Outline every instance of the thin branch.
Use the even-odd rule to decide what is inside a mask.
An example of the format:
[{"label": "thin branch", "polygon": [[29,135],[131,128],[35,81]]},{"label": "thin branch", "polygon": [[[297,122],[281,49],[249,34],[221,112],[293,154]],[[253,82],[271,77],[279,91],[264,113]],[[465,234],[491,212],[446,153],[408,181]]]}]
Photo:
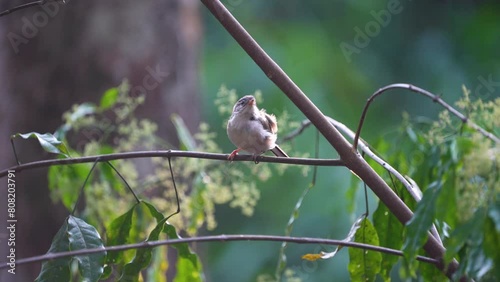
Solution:
[{"label": "thin branch", "polygon": [[56,1],[54,0],[38,0],[40,1],[35,1],[23,4],[20,5],[10,9],[5,10],[1,12],[0,13],[0,17],[10,14],[16,11],[28,8],[33,6],[37,6],[42,5],[46,3],[52,1]]},{"label": "thin branch", "polygon": [[117,169],[112,165],[110,161],[106,161],[106,164],[110,166],[120,178],[123,181],[127,188],[133,195],[137,203],[140,203],[140,200],[137,195],[125,179]]},{"label": "thin branch", "polygon": [[[398,256],[403,256],[402,251],[392,249],[383,247],[354,242],[346,242],[342,240],[325,239],[305,237],[290,237],[284,236],[240,234],[241,235],[226,235],[204,236],[188,238],[159,240],[157,241],[145,241],[140,243],[112,246],[108,246],[101,248],[84,249],[80,250],[54,253],[48,253],[44,255],[31,257],[23,259],[16,260],[16,265],[20,265],[68,257],[87,255],[102,252],[119,251],[131,249],[149,248],[153,247],[186,243],[203,242],[217,242],[240,241],[257,241],[280,242],[284,242],[302,244],[317,244],[332,245],[365,249]],[[417,256],[417,260],[428,263],[438,265],[441,261],[432,258],[421,256]],[[9,267],[6,261],[0,264],[0,270]]]},{"label": "thin branch", "polygon": [[[97,159],[100,162],[121,159],[145,158],[158,157],[181,157],[207,159],[227,161],[228,154],[222,154],[190,151],[168,150],[166,151],[143,151],[109,154],[83,157],[63,159],[59,159],[36,161],[19,165],[0,171],[0,178],[4,177],[8,174],[8,170],[16,170],[16,172],[29,169],[52,166],[95,162]],[[257,159],[259,162],[288,164],[297,165],[337,166],[344,166],[344,162],[340,160],[332,159],[289,158],[273,157],[262,156],[258,156]],[[233,161],[254,161],[251,155],[237,155]]]},{"label": "thin branch", "polygon": [[14,142],[13,138],[10,138],[10,140],[13,151],[16,161],[17,165],[20,165],[21,163],[20,164],[19,159],[16,151]]},{"label": "thin branch", "polygon": [[[238,43],[242,48],[262,70],[267,76],[272,81],[278,86],[297,107],[315,126],[338,153],[340,157],[345,163],[346,167],[362,179],[397,218],[404,224],[408,222],[412,218],[413,213],[385,182],[352,147],[350,143],[330,123],[324,115],[276,63],[270,57],[259,45],[244,28],[224,6],[219,0],[200,0],[209,9],[212,14]],[[425,251],[432,257],[442,259],[444,256],[445,248],[431,235],[427,240],[424,246]],[[454,259],[449,265],[445,265],[443,260],[438,266],[451,280],[454,272],[458,269],[458,262]]]},{"label": "thin branch", "polygon": [[452,114],[459,118],[464,124],[466,124],[486,137],[492,140],[497,143],[500,143],[500,139],[493,134],[484,129],[472,121],[468,119],[465,115],[461,113],[443,100],[439,96],[420,88],[410,84],[402,83],[392,84],[379,89],[368,99],[362,112],[362,113],[354,140],[353,144],[353,148],[356,148],[363,124],[369,107],[375,98],[383,93],[388,90],[395,89],[407,89],[414,92],[421,94],[429,98],[434,102],[439,104]]},{"label": "thin branch", "polygon": [[73,209],[71,213],[71,214],[73,217],[79,204],[84,195],[84,189],[91,175],[99,161],[99,159],[97,159],[93,164],[90,170],[87,175],[85,180],[81,187],[79,195]]},{"label": "thin branch", "polygon": [[177,205],[177,210],[173,213],[167,217],[167,220],[174,215],[180,213],[181,209],[180,208],[178,192],[174,175],[171,162],[171,158],[169,156],[168,158],[169,170],[170,172],[173,185],[175,193]]}]

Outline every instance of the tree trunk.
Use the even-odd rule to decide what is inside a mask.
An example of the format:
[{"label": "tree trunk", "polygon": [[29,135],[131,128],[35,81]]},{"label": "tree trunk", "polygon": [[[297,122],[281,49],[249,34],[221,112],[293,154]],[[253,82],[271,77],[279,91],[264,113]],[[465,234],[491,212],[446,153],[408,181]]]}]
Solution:
[{"label": "tree trunk", "polygon": [[[159,124],[159,135],[173,144],[178,144],[170,118],[171,113],[179,113],[193,133],[200,120],[200,104],[197,75],[201,28],[198,1],[191,0],[136,1],[132,0],[92,1],[75,1],[65,4],[53,2],[19,11],[2,18],[3,23],[0,27],[0,34],[3,39],[0,55],[0,121],[0,131],[4,145],[0,147],[0,169],[14,166],[15,162],[9,142],[9,135],[19,132],[54,132],[61,123],[61,114],[77,102],[98,102],[99,98],[106,89],[119,85],[124,78],[130,79],[132,92],[146,93],[146,101],[138,114]],[[47,169],[37,169],[16,174],[16,216],[18,220],[16,227],[16,259],[43,254],[48,250],[52,239],[68,213],[63,207],[56,205],[50,200],[47,185]],[[17,141],[16,146],[21,162],[54,157],[45,153],[35,141]],[[15,276],[4,271],[0,272],[0,281],[33,281],[40,269],[40,263],[17,267]],[[7,217],[5,205],[0,203],[0,250],[1,255],[5,260],[7,249],[5,227]],[[6,179],[0,190],[0,202],[6,203]],[[3,2],[0,10],[11,8],[15,4]]]}]

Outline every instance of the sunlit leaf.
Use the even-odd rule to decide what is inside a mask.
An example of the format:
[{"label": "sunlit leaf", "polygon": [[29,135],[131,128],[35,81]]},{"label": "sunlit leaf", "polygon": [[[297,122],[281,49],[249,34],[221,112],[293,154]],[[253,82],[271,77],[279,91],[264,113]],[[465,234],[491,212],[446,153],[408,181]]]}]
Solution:
[{"label": "sunlit leaf", "polygon": [[[122,215],[112,221],[108,227],[106,231],[107,243],[106,241],[107,246],[111,246],[120,245],[127,243],[129,238],[129,234],[132,227],[132,219],[135,208],[138,204],[135,204],[132,208]],[[119,252],[109,252],[107,258],[106,263],[115,263],[123,258],[122,252],[118,251]]]},{"label": "sunlit leaf", "polygon": [[319,259],[322,259],[323,258],[322,254],[306,254],[301,257],[301,258],[305,260],[311,261],[315,261]]},{"label": "sunlit leaf", "polygon": [[[187,275],[185,276],[193,280],[183,280],[184,278],[178,273],[174,281],[203,281],[203,275],[201,262],[196,254],[191,251],[187,242],[182,244],[176,244],[172,246],[177,250],[179,258],[184,259],[181,263],[178,259],[177,267],[182,267],[184,272],[182,275]],[[177,234],[175,227],[166,222],[163,232],[166,233],[169,239],[178,239],[182,238]]]},{"label": "sunlit leaf", "polygon": [[20,137],[26,139],[32,138],[37,139],[40,144],[44,150],[50,153],[59,154],[63,155],[68,158],[70,157],[69,152],[64,143],[56,138],[55,136],[49,133],[42,134],[35,132],[31,132],[25,134],[17,133],[10,138]]},{"label": "sunlit leaf", "polygon": [[[122,275],[119,281],[138,281],[141,270],[147,267],[151,263],[152,255],[152,248],[141,248],[136,250],[135,256],[131,262],[126,264],[123,269]],[[146,241],[154,241],[158,240],[160,234],[164,227],[165,221],[166,223],[166,218],[163,218],[163,215],[156,210],[156,208],[147,202],[141,201],[140,205],[145,205],[150,211],[152,216],[156,219],[157,223],[156,227],[151,231]]]},{"label": "sunlit leaf", "polygon": [[177,261],[176,267],[177,271],[176,275],[173,281],[176,282],[190,282],[203,281],[203,274],[200,267],[199,268],[199,263],[193,264],[192,260],[183,256],[180,256]]},{"label": "sunlit leaf", "polygon": [[118,88],[111,88],[106,91],[101,98],[100,102],[100,106],[101,110],[105,110],[111,107],[116,103],[118,96],[119,92]]}]

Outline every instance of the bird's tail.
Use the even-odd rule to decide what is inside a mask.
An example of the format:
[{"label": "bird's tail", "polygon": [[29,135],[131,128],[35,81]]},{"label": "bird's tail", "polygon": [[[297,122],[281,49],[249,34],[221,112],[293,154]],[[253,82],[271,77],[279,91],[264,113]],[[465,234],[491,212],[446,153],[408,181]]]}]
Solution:
[{"label": "bird's tail", "polygon": [[275,156],[280,157],[284,157],[289,158],[289,156],[277,145],[272,149],[271,150],[271,151]]}]

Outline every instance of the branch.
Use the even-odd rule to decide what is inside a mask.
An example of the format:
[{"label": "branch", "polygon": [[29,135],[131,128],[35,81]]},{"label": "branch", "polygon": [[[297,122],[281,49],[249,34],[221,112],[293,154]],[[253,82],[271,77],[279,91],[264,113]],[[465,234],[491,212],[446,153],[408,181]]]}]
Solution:
[{"label": "branch", "polygon": [[[372,151],[369,146],[365,141],[361,139],[361,142],[359,142],[357,147],[376,162],[390,173],[396,177],[405,187],[412,197],[418,202],[422,199],[422,192],[415,181],[408,176],[404,176],[397,170],[384,160]],[[340,131],[346,135],[351,139],[355,138],[355,134],[352,130],[342,123],[339,122],[332,118],[327,116],[327,119]],[[301,126],[289,134],[282,139],[287,141],[292,139],[301,134],[311,123],[308,119],[301,122]],[[431,234],[442,244],[440,236],[434,224],[431,229]]]},{"label": "branch", "polygon": [[[422,193],[420,189],[415,189],[414,185],[409,181],[398,171],[372,151],[367,143],[363,140],[360,141],[362,142],[358,142],[357,147],[359,149],[388,171],[392,174],[403,184],[410,194],[417,202],[421,200],[422,196]],[[352,130],[342,123],[332,118],[327,116],[326,118],[340,131],[345,135],[351,139],[355,139],[355,134]],[[283,138],[284,141],[288,141],[294,138],[302,133],[311,123],[308,119],[301,122],[300,127],[295,130],[288,135]]]},{"label": "branch", "polygon": [[409,90],[423,95],[433,100],[432,101],[441,105],[452,114],[459,118],[463,123],[468,125],[472,128],[479,132],[486,137],[492,140],[499,145],[500,139],[493,134],[484,129],[472,121],[468,119],[465,115],[461,113],[443,100],[437,95],[433,94],[430,92],[410,84],[402,83],[397,84],[392,84],[379,89],[368,99],[366,104],[363,110],[354,140],[353,144],[353,148],[356,148],[361,131],[368,109],[370,105],[376,97],[380,95],[386,91],[392,89],[396,89],[400,88]]},{"label": "branch", "polygon": [[[42,5],[48,2],[53,1],[57,1],[55,0],[38,0],[40,1],[35,1],[23,4],[20,5],[10,9],[0,12],[0,17],[10,14],[16,11],[20,10],[34,6]],[[63,2],[64,4],[64,1]]]},{"label": "branch", "polygon": [[[383,247],[354,242],[347,242],[342,240],[322,239],[318,238],[300,237],[275,236],[271,235],[250,235],[242,234],[240,235],[226,235],[204,236],[188,238],[159,240],[157,241],[146,241],[139,243],[114,246],[109,246],[102,248],[83,249],[81,250],[53,253],[48,253],[44,255],[21,259],[16,260],[16,265],[28,264],[31,263],[57,259],[65,257],[79,256],[103,252],[128,250],[129,249],[135,249],[155,247],[165,245],[170,245],[186,243],[203,242],[216,242],[239,241],[265,241],[284,242],[302,244],[318,244],[342,246],[347,247],[351,247],[380,252],[397,256],[403,256],[402,251],[392,249]],[[439,264],[439,260],[422,256],[417,256],[417,260],[428,263]],[[8,263],[0,263],[0,269],[8,268]]]},{"label": "branch", "polygon": [[[328,120],[323,114],[310,100],[302,91],[269,56],[224,6],[219,0],[201,0],[204,5],[208,8],[213,15],[268,77],[272,81],[280,88],[297,107],[315,126],[339,154],[340,158],[344,161],[346,166],[366,183],[379,198],[398,219],[401,223],[405,224],[412,218],[413,213],[385,182],[366,162],[356,151],[352,149],[351,145]],[[454,273],[458,268],[458,263],[455,259],[446,267],[443,260],[445,249],[433,236],[430,236],[423,247],[430,256],[442,260],[438,268],[445,272],[447,276],[451,279]]]},{"label": "branch", "polygon": [[[119,153],[82,157],[76,158],[45,160],[32,162],[11,167],[0,172],[0,178],[4,177],[8,174],[8,170],[14,170],[17,172],[24,170],[42,167],[46,167],[56,165],[63,165],[107,161],[121,159],[143,158],[158,157],[181,157],[218,160],[227,161],[228,154],[223,154],[188,151],[169,150],[165,151],[143,151]],[[257,162],[278,163],[300,165],[331,166],[344,166],[344,161],[332,159],[320,159],[298,158],[285,158],[277,157],[257,156]],[[252,155],[237,155],[233,161],[253,161]]]}]

